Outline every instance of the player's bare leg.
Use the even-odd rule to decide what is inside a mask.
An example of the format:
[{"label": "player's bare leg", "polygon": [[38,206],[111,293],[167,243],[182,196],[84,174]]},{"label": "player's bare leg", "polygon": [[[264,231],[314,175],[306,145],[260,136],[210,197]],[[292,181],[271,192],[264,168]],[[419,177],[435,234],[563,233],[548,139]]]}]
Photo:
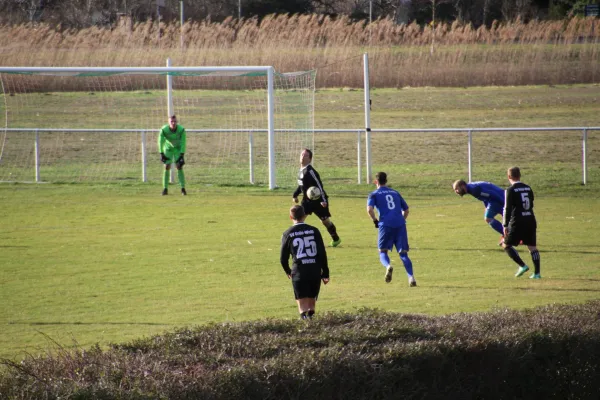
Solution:
[{"label": "player's bare leg", "polygon": [[297,300],[299,314],[301,319],[307,319],[309,310],[310,310],[311,298],[302,298]]}]

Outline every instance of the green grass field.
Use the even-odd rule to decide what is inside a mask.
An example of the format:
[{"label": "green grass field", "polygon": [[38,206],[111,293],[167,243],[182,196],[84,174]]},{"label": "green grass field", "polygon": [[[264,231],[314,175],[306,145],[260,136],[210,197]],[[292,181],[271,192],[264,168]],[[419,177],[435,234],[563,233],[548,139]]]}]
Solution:
[{"label": "green grass field", "polygon": [[[58,344],[62,346],[119,343],[181,327],[206,323],[270,318],[296,318],[296,308],[290,284],[278,263],[280,235],[291,224],[286,214],[291,203],[289,190],[266,191],[262,188],[190,187],[188,196],[159,197],[156,185],[122,186],[0,184],[0,203],[5,211],[2,221],[0,263],[0,357],[10,358],[46,352]],[[403,313],[441,314],[489,310],[500,307],[525,308],[552,303],[578,303],[600,297],[600,245],[598,241],[600,200],[596,186],[573,197],[566,191],[538,190],[536,201],[543,280],[514,279],[515,265],[497,245],[498,237],[483,221],[483,205],[472,197],[458,198],[448,187],[420,196],[418,186],[403,192],[411,208],[408,228],[418,288],[408,288],[398,256],[391,257],[397,271],[391,284],[385,284],[376,249],[376,233],[365,211],[366,196],[371,187],[366,185],[334,186],[330,194],[333,217],[344,243],[328,251],[333,281],[323,288],[317,312],[371,307]],[[313,215],[306,222],[321,226]],[[520,250],[526,261],[531,260],[525,250]],[[327,185],[327,171],[321,173]]]},{"label": "green grass field", "polygon": [[[193,179],[203,173],[203,167],[190,152],[187,168],[189,195],[161,197],[159,183],[71,184],[0,184],[0,205],[4,211],[0,233],[0,357],[17,358],[62,346],[119,343],[189,325],[267,318],[296,318],[296,308],[290,284],[279,265],[280,234],[291,224],[287,216],[291,201],[291,182],[278,182],[289,187],[270,192],[263,187],[210,185]],[[442,314],[488,310],[500,307],[525,308],[552,303],[577,303],[600,297],[600,219],[600,136],[597,131],[589,133],[588,185],[581,186],[581,133],[479,133],[474,136],[474,178],[506,186],[505,169],[515,163],[523,168],[523,180],[535,190],[543,280],[514,279],[515,265],[497,245],[498,235],[483,222],[483,205],[472,197],[458,198],[449,187],[454,179],[467,178],[466,134],[373,134],[373,169],[388,171],[391,185],[401,191],[411,207],[408,229],[418,287],[409,289],[397,256],[392,257],[396,270],[393,283],[385,285],[376,247],[376,233],[365,211],[366,197],[372,186],[356,184],[355,134],[316,135],[316,164],[331,198],[332,215],[344,243],[328,252],[333,280],[322,291],[317,312],[372,307],[402,313]],[[373,90],[372,128],[385,127],[600,126],[597,111],[598,85],[548,87]],[[362,91],[327,90],[316,93],[315,127],[362,127]],[[314,216],[307,223],[322,226]],[[525,261],[531,261],[526,251],[520,250]]]}]

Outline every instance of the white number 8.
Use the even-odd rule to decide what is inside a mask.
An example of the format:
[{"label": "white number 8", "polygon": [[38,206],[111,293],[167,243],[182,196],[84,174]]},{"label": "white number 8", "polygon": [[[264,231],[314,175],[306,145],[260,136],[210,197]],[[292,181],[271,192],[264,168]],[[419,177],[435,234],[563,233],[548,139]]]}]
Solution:
[{"label": "white number 8", "polygon": [[392,210],[396,208],[392,195],[386,195],[387,206],[389,210]]}]

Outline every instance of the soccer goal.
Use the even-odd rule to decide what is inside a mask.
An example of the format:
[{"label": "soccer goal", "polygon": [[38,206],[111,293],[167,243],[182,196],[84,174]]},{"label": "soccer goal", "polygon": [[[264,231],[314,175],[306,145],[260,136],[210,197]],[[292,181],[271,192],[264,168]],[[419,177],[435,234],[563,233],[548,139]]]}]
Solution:
[{"label": "soccer goal", "polygon": [[163,167],[157,151],[157,137],[159,129],[166,124],[169,115],[176,114],[180,123],[187,130],[186,179],[189,183],[225,185],[266,185],[270,188],[294,185],[300,151],[304,147],[313,147],[315,71],[278,73],[268,66],[206,67],[168,67],[52,67],[0,67],[0,181],[27,182],[133,182],[137,181],[160,182]]}]

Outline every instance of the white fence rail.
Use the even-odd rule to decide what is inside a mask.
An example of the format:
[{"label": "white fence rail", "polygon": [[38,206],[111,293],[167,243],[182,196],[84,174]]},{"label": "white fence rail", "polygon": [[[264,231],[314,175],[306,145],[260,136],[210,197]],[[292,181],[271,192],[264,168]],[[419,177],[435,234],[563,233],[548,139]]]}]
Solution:
[{"label": "white fence rail", "polygon": [[[372,182],[371,169],[371,158],[363,156],[363,152],[370,148],[371,137],[377,137],[378,133],[467,133],[468,180],[473,181],[473,138],[477,133],[496,132],[581,132],[581,149],[582,183],[587,185],[588,147],[588,131],[600,131],[600,127],[533,127],[521,128],[515,128],[441,128],[419,129],[398,129],[394,128],[382,129],[314,129],[315,134],[352,133],[356,134],[356,150],[357,184]],[[5,128],[0,130],[7,132],[22,132],[35,133],[34,137],[35,177],[35,182],[42,182],[42,177],[40,169],[40,132],[74,132],[97,133],[139,133],[141,149],[140,157],[141,175],[141,181],[146,182],[148,178],[148,158],[146,146],[146,133],[156,131],[156,129],[78,129],[22,128]],[[248,161],[249,173],[249,182],[254,184],[254,133],[267,133],[268,129],[254,129],[250,130],[230,129],[223,130],[185,129],[189,133],[195,133],[199,134],[208,133],[244,132],[248,134],[249,157]],[[296,132],[299,130],[291,130],[281,129],[274,132]],[[363,178],[363,166],[367,168]],[[365,160],[364,166],[362,160]]]},{"label": "white fence rail", "polygon": [[[468,134],[468,177],[469,181],[473,181],[473,134],[480,132],[542,132],[549,132],[553,131],[566,132],[582,132],[582,182],[585,186],[587,182],[587,151],[588,131],[600,131],[600,127],[529,127],[527,128],[459,128],[439,129],[435,128],[431,129],[371,129],[371,132],[396,132],[400,133],[429,132],[459,132]],[[372,177],[367,175],[367,182],[371,182]]]}]

